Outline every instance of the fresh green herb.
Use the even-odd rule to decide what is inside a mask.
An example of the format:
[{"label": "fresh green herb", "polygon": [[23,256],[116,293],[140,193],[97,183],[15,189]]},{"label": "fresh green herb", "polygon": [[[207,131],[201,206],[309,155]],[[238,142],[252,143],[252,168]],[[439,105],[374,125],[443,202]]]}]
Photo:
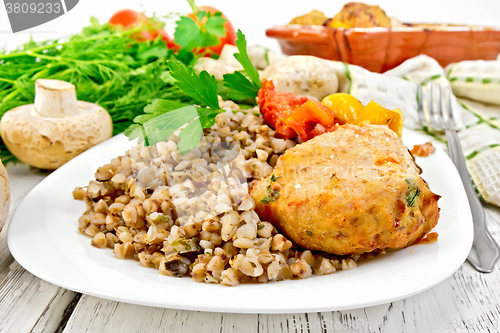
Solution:
[{"label": "fresh green herb", "polygon": [[407,203],[408,207],[413,207],[416,205],[418,198],[421,193],[421,192],[418,187],[414,181],[414,180],[409,179],[405,179],[406,183],[408,184],[408,188]]},{"label": "fresh green herb", "polygon": [[259,88],[256,88],[254,84],[250,81],[240,72],[236,72],[232,74],[225,74],[223,83],[227,90],[227,94],[229,98],[237,101],[249,99],[256,99]]},{"label": "fresh green herb", "polygon": [[262,200],[261,198],[261,202],[266,203],[270,203],[275,201],[276,199],[270,195],[273,193],[268,193]]},{"label": "fresh green herb", "polygon": [[[0,116],[17,106],[33,103],[35,90],[34,81],[40,78],[61,80],[73,83],[76,88],[77,99],[99,104],[109,112],[113,120],[114,134],[122,133],[132,123],[132,119],[142,113],[145,106],[156,98],[190,104],[196,101],[173,84],[174,79],[169,76],[168,59],[177,59],[177,55],[166,47],[165,43],[161,40],[138,42],[136,36],[144,27],[140,26],[131,30],[121,31],[114,29],[107,23],[100,25],[96,18],[91,18],[92,24],[80,33],[71,37],[66,41],[56,40],[37,43],[32,40],[19,49],[8,53],[0,51]],[[16,161],[1,141],[0,150],[3,163]]]},{"label": "fresh green herb", "polygon": [[203,134],[203,129],[199,120],[200,119],[194,119],[181,131],[179,136],[180,140],[177,145],[179,150],[180,154],[184,154],[190,151],[190,150],[198,145]]},{"label": "fresh green herb", "polygon": [[214,77],[204,70],[198,76],[192,67],[187,67],[182,64],[183,63],[170,61],[168,66],[172,77],[177,80],[175,84],[178,88],[205,106],[211,107],[213,109],[219,109],[217,93],[217,83]]},{"label": "fresh green herb", "polygon": [[[198,116],[198,115],[195,105],[189,105],[170,112],[164,113],[145,122],[138,125],[135,125],[133,130],[124,132],[128,135],[130,140],[138,138],[140,142],[147,140],[149,141],[149,145],[153,145],[158,142],[167,140],[169,136],[173,134],[177,129]],[[157,112],[155,108],[154,112]]]},{"label": "fresh green herb", "polygon": [[313,234],[310,230],[306,230],[306,234],[311,237],[313,236]]},{"label": "fresh green herb", "polygon": [[262,85],[260,79],[258,72],[251,62],[247,53],[247,45],[246,41],[245,36],[240,30],[238,30],[236,44],[238,48],[239,53],[234,55],[234,56],[240,63],[243,67],[246,73],[254,85],[260,89]]},{"label": "fresh green herb", "polygon": [[151,103],[144,107],[144,114],[138,116],[134,118],[134,122],[141,124],[143,124],[149,120],[157,116],[162,115],[165,111],[169,111],[182,108],[190,105],[186,103],[181,103],[168,100],[156,99]]},{"label": "fresh green herb", "polygon": [[[179,62],[170,61],[168,65],[168,78],[173,80],[175,87],[197,102],[201,107],[184,103],[156,100],[144,109],[145,114],[134,119],[135,124],[130,127],[125,133],[131,139],[139,138],[139,142],[145,141],[147,145],[152,145],[160,141],[167,140],[169,136],[186,124],[188,124],[179,134],[180,140],[177,146],[182,154],[197,146],[203,134],[203,129],[208,128],[214,125],[217,114],[224,112],[219,106],[217,92],[217,83],[214,77],[203,71],[198,74],[190,67],[186,66]],[[242,77],[254,88],[259,84],[257,71],[250,62],[247,54],[245,37],[239,30],[237,42],[241,56],[234,55],[240,61],[247,72],[251,72],[257,83],[250,81],[240,73],[235,74],[237,78]],[[225,86],[237,91],[238,87],[225,81]],[[280,194],[274,190],[271,198],[266,199],[274,201]],[[255,97],[258,90],[251,96]]]},{"label": "fresh green herb", "polygon": [[265,227],[264,224],[260,224],[257,226],[257,230],[261,230]]},{"label": "fresh green herb", "polygon": [[240,72],[236,72],[232,74],[225,74],[223,84],[228,90],[228,97],[235,100],[255,99],[259,90],[262,86],[260,80],[258,72],[251,62],[248,55],[246,47],[247,43],[244,34],[238,29],[236,43],[239,53],[234,54],[234,57],[240,62],[244,69],[246,76]]},{"label": "fresh green herb", "polygon": [[[186,93],[173,82],[185,82],[181,79],[172,77],[170,73],[169,60],[179,61],[188,66],[192,65],[196,59],[208,53],[215,56],[209,49],[203,50],[208,46],[220,44],[218,37],[226,33],[224,26],[225,20],[220,13],[200,12],[192,0],[188,0],[197,18],[180,17],[174,34],[176,44],[182,46],[180,50],[168,49],[161,37],[153,41],[138,41],[139,32],[162,28],[162,23],[153,18],[139,26],[124,30],[106,23],[101,25],[96,18],[91,18],[91,25],[65,41],[59,40],[39,42],[30,41],[17,50],[7,53],[0,49],[0,117],[8,110],[21,105],[33,103],[34,97],[34,81],[38,78],[63,80],[75,84],[78,99],[99,104],[109,112],[113,120],[114,134],[121,133],[135,121],[136,125],[127,130],[128,134],[155,117],[168,111],[178,109],[197,102],[203,105],[218,108],[217,95],[201,91],[201,95],[209,99],[205,101]],[[0,140],[0,155],[4,163],[17,161]],[[148,112],[144,107],[156,99],[162,99],[181,105],[165,107],[165,100],[158,105],[149,106],[156,112]],[[201,129],[206,124],[213,124],[215,115],[200,115]],[[195,140],[188,138],[186,130],[181,146],[190,147]],[[188,130],[196,135],[200,134],[200,127],[192,124]],[[208,80],[207,90],[213,88],[213,84]],[[207,80],[207,75],[202,75],[201,80]],[[156,141],[154,136],[146,140]]]},{"label": "fresh green herb", "polygon": [[256,268],[257,267],[255,263],[251,261],[249,261],[250,265],[254,268]]},{"label": "fresh green herb", "polygon": [[177,44],[182,47],[182,51],[186,52],[198,54],[202,56],[206,54],[213,54],[213,52],[206,47],[218,45],[221,41],[217,37],[225,36],[226,32],[224,24],[227,20],[223,18],[221,13],[219,12],[212,14],[206,11],[200,11],[193,1],[189,0],[188,1],[194,13],[193,18],[189,17],[183,16],[176,22],[177,27],[174,34],[174,38]]},{"label": "fresh green herb", "polygon": [[168,222],[169,220],[169,218],[167,216],[163,215],[158,215],[155,220],[153,221],[157,223],[161,223]]},{"label": "fresh green herb", "polygon": [[280,195],[279,191],[275,190],[272,189],[272,185],[276,180],[275,176],[273,173],[270,179],[270,183],[267,187],[267,193],[263,199],[261,199],[261,202],[265,203],[269,203],[274,202],[278,199]]},{"label": "fresh green herb", "polygon": [[158,142],[167,140],[173,133],[186,124],[188,124],[179,134],[180,140],[177,147],[182,155],[198,145],[203,133],[203,129],[211,127],[215,122],[216,115],[224,111],[218,107],[217,90],[217,85],[214,77],[209,75],[206,71],[196,74],[193,69],[185,66],[180,63],[170,62],[169,67],[171,76],[176,80],[175,85],[185,93],[199,103],[207,106],[207,108],[161,100],[157,100],[145,108],[146,114],[138,117],[134,120],[137,124],[131,126],[125,133],[130,140],[138,138],[140,142],[145,141],[147,145],[153,145]]},{"label": "fresh green herb", "polygon": [[331,179],[335,177],[336,176],[336,172],[332,174],[330,178]]}]

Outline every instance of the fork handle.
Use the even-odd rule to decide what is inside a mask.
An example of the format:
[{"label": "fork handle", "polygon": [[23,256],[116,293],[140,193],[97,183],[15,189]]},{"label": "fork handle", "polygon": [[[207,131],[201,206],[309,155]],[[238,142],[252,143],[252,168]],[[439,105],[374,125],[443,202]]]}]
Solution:
[{"label": "fork handle", "polygon": [[449,129],[445,131],[448,141],[450,156],[456,167],[460,175],[468,198],[472,214],[474,234],[473,244],[468,259],[472,266],[481,272],[486,273],[492,272],[495,264],[500,256],[500,249],[498,245],[492,237],[487,228],[485,221],[485,212],[472,184],[471,179],[467,170],[466,163],[458,136],[455,130]]}]

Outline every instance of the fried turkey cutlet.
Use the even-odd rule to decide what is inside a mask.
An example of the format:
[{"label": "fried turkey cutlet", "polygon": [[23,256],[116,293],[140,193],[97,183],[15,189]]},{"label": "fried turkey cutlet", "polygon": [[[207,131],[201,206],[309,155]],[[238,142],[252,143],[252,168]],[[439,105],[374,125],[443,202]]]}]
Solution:
[{"label": "fried turkey cutlet", "polygon": [[360,254],[378,249],[400,249],[413,244],[427,235],[438,223],[439,214],[438,201],[440,196],[431,192],[427,184],[419,175],[418,169],[412,157],[396,133],[384,125],[370,125],[360,126],[346,124],[336,127],[334,131],[320,135],[287,151],[280,158],[271,176],[256,182],[250,191],[256,202],[256,211],[262,219],[270,221],[293,241],[306,249],[323,251],[339,255]]}]

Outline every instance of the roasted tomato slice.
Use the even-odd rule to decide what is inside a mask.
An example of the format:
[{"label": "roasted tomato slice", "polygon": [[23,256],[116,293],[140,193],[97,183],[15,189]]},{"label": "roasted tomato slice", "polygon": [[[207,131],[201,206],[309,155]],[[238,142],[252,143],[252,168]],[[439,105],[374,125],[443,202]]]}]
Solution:
[{"label": "roasted tomato slice", "polygon": [[284,120],[289,117],[295,108],[307,102],[308,98],[306,97],[300,97],[288,92],[276,91],[273,82],[265,80],[262,83],[262,87],[258,93],[258,101],[260,109],[265,121],[275,129],[277,136],[286,139],[291,139],[297,137],[297,133]]},{"label": "roasted tomato slice", "polygon": [[300,97],[288,92],[276,91],[273,82],[264,80],[258,94],[259,105],[265,121],[276,130],[276,135],[285,139],[291,139],[300,136],[302,141],[307,141],[315,136],[332,130],[335,124],[338,123],[330,109],[317,101],[306,97]]}]

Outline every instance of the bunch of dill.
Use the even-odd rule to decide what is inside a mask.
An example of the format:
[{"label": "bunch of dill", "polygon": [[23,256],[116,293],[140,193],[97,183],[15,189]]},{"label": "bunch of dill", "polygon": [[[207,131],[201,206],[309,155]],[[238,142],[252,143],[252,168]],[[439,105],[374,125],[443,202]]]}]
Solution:
[{"label": "bunch of dill", "polygon": [[[161,39],[153,41],[137,41],[142,27],[122,31],[114,29],[108,23],[101,24],[93,17],[90,26],[65,41],[60,40],[40,42],[30,41],[17,50],[7,53],[0,51],[0,117],[6,112],[17,106],[33,103],[35,92],[35,79],[57,79],[75,84],[77,99],[99,104],[109,112],[113,120],[114,134],[122,133],[132,122],[136,116],[143,113],[143,108],[153,100],[157,98],[190,103],[194,100],[174,85],[167,66],[168,60],[175,56],[179,61],[183,59],[169,50]],[[5,164],[16,160],[1,140],[0,149],[2,162]],[[190,62],[191,58],[186,56],[184,62]]]}]

